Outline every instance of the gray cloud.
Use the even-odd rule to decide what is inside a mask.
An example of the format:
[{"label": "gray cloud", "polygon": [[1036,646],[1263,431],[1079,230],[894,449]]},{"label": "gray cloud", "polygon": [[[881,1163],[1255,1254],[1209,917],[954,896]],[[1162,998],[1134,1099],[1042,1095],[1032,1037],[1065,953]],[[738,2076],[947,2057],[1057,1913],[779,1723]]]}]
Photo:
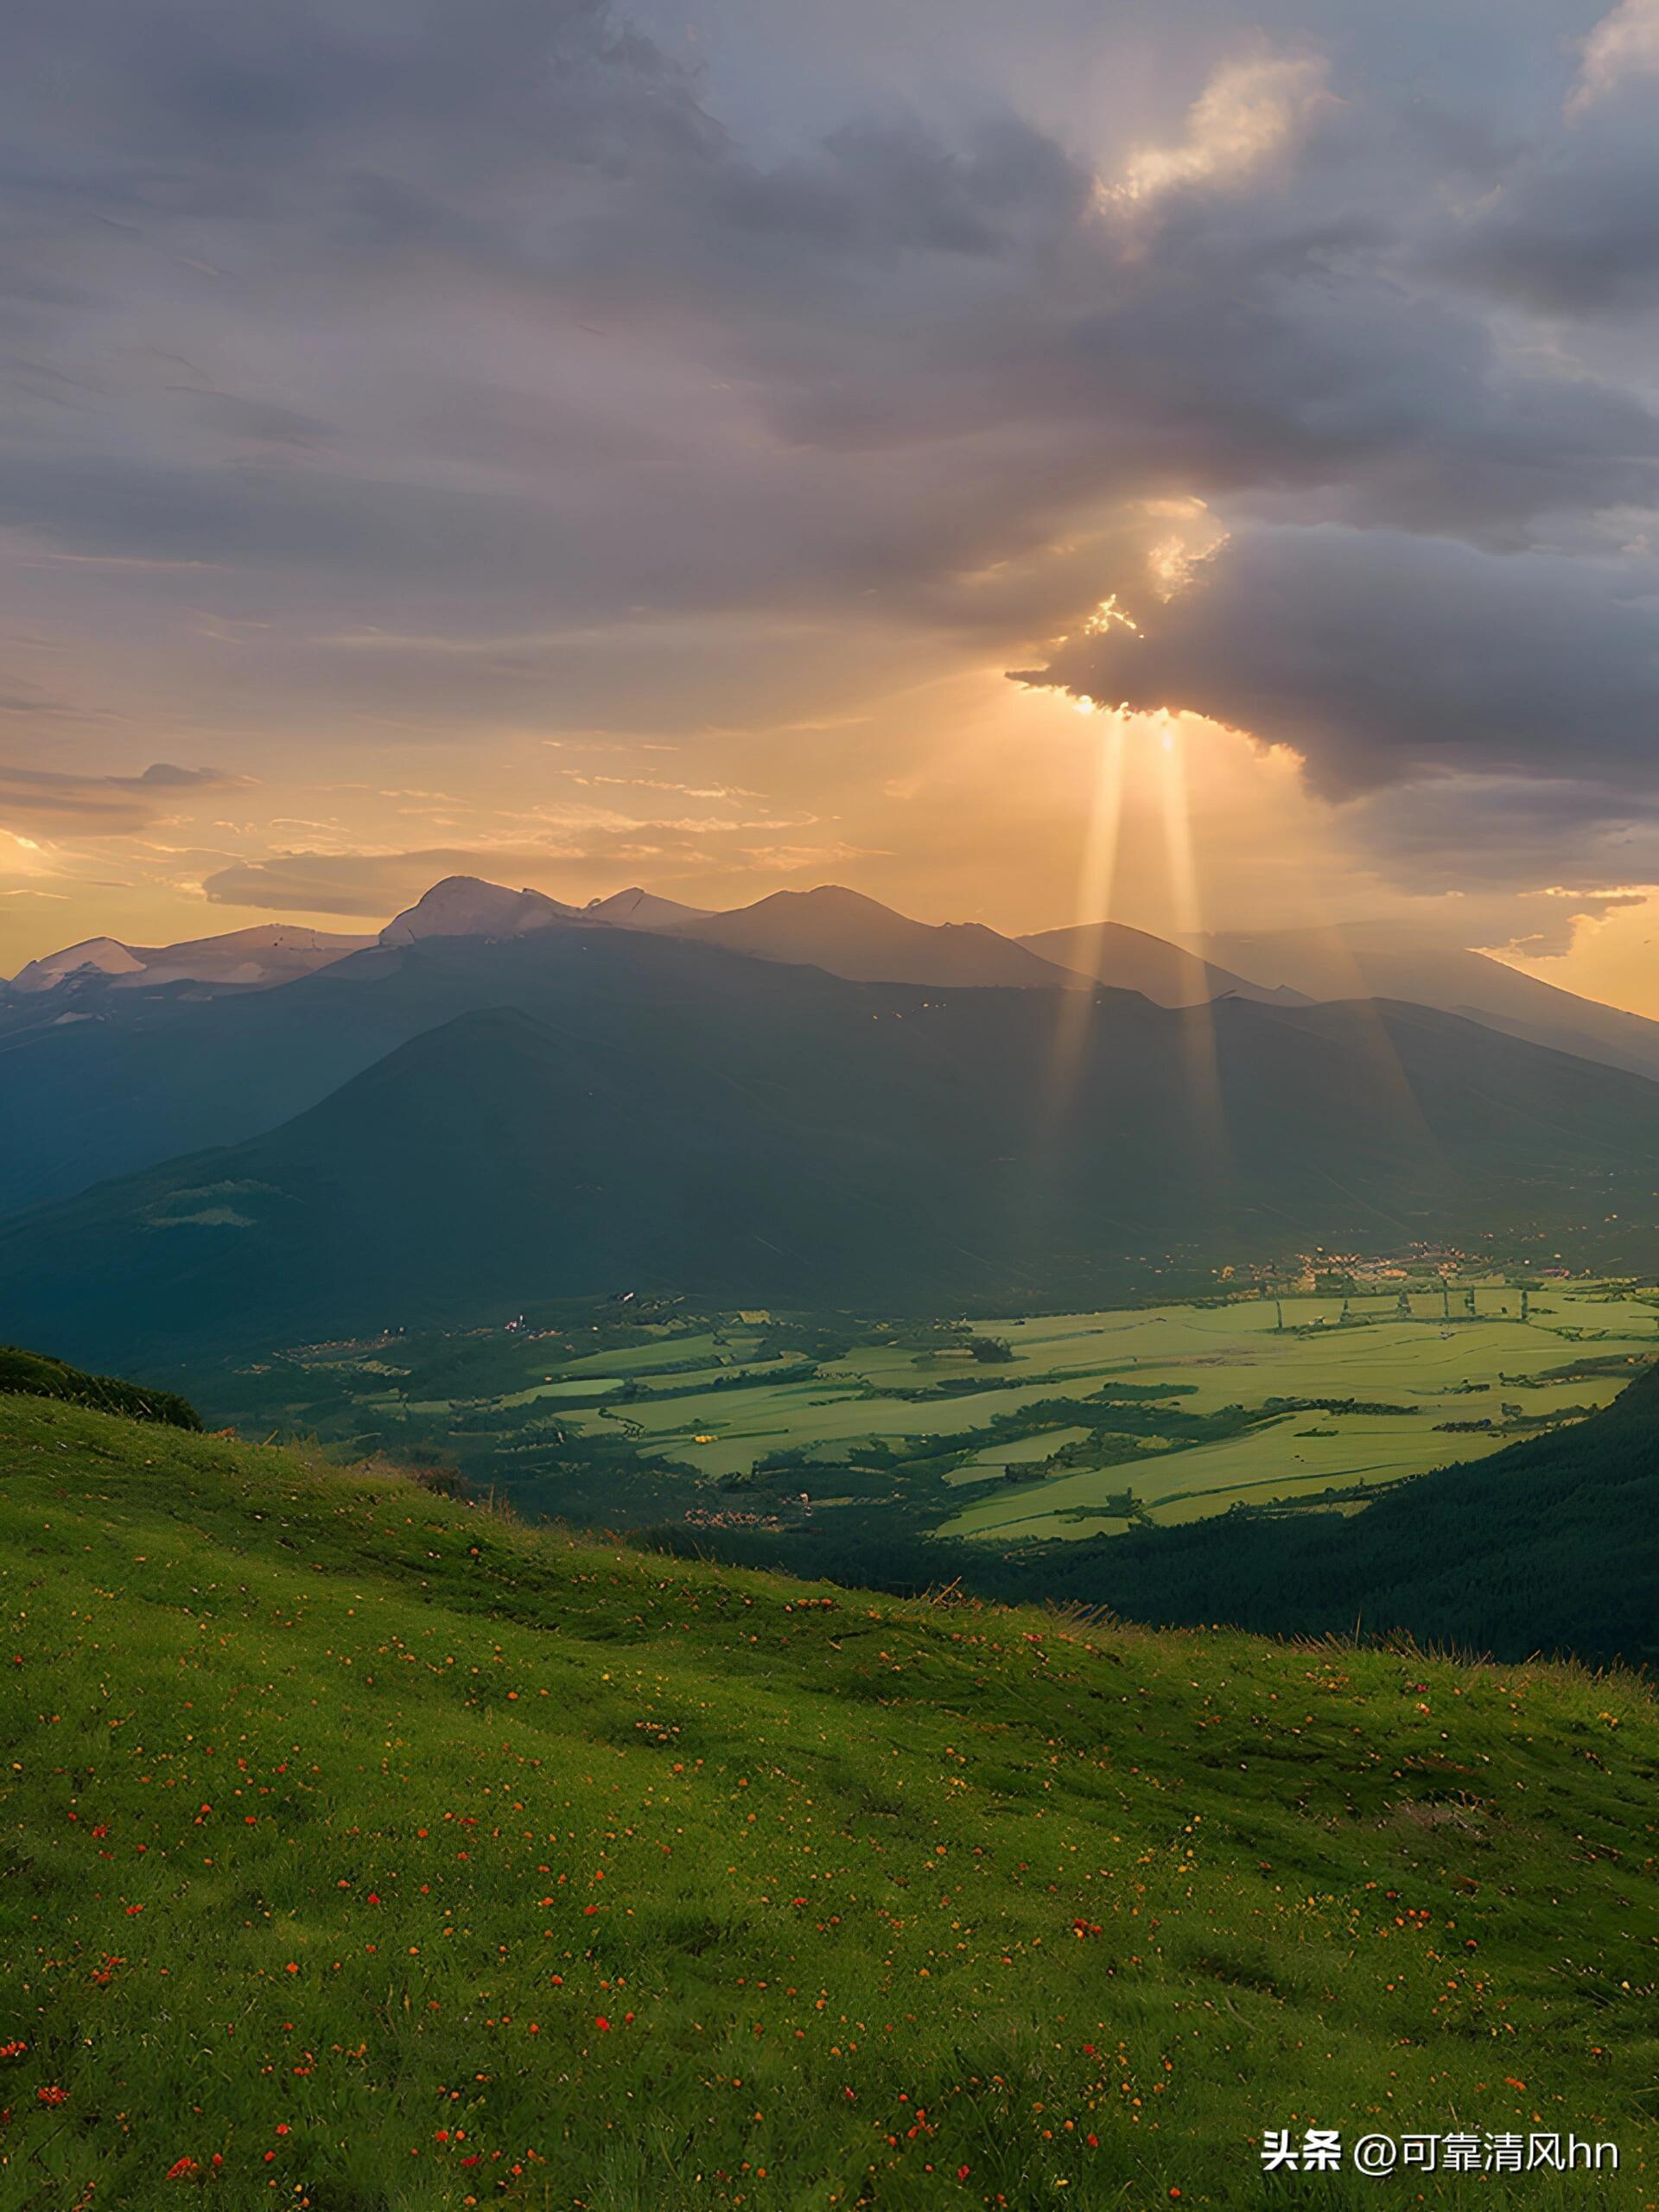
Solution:
[{"label": "gray cloud", "polygon": [[188,792],[245,787],[247,779],[228,772],[156,763],[134,776],[87,776],[0,763],[0,827],[31,829],[67,828],[97,835],[127,834],[145,829],[162,818]]},{"label": "gray cloud", "polygon": [[[515,569],[563,597],[579,588],[558,548],[580,531],[594,598],[715,601],[795,582],[842,589],[955,565],[1094,500],[1291,486],[1370,506],[1380,519],[1480,531],[1627,498],[1659,455],[1659,431],[1643,402],[1584,378],[1518,370],[1465,307],[1403,291],[1400,204],[1418,195],[1341,101],[1320,109],[1297,165],[1238,191],[1201,171],[1116,221],[1103,218],[1091,169],[1047,133],[1007,116],[948,139],[913,121],[851,126],[770,167],[749,158],[698,105],[690,81],[587,0],[471,10],[439,0],[409,13],[367,0],[327,18],[283,10],[213,15],[183,0],[138,27],[112,0],[72,0],[60,18],[33,18],[13,79],[45,242],[81,275],[83,319],[149,317],[188,365],[118,394],[128,431],[111,453],[94,424],[35,442],[3,480],[13,511],[80,543],[341,570],[392,583],[436,575],[461,592]],[[503,315],[541,317],[554,371],[537,404],[544,461],[486,477],[436,467],[459,414],[488,417],[493,380],[514,381],[490,329]],[[589,467],[588,437],[608,359],[547,316],[591,319],[588,337],[664,349],[659,378]],[[718,438],[701,469],[691,451],[709,423],[708,371],[741,375],[746,410],[786,442],[743,461]],[[254,360],[266,318],[301,306],[306,322],[265,355],[295,392],[238,391],[214,371],[236,322]],[[88,217],[120,207],[146,248],[136,266]],[[352,465],[305,466],[307,442],[345,429]],[[400,353],[399,317],[419,312],[430,372]],[[213,435],[295,454],[251,468]],[[464,356],[470,368],[445,409],[439,395]],[[715,496],[715,531],[696,511],[692,491]],[[664,404],[676,469],[663,486]]]},{"label": "gray cloud", "polygon": [[1345,828],[1359,849],[1387,853],[1393,878],[1406,889],[1433,894],[1453,892],[1473,900],[1522,898],[1521,906],[1505,907],[1504,937],[1519,930],[1552,938],[1551,950],[1565,950],[1573,915],[1599,917],[1640,899],[1624,887],[1659,881],[1659,793],[1621,791],[1560,775],[1464,776],[1445,773],[1375,791],[1345,809]]},{"label": "gray cloud", "polygon": [[1507,162],[1471,213],[1428,248],[1428,257],[1450,275],[1549,315],[1651,316],[1659,307],[1659,87],[1640,79],[1542,146],[1525,146]]},{"label": "gray cloud", "polygon": [[456,874],[541,888],[575,900],[574,881],[588,886],[597,869],[609,873],[613,889],[641,870],[671,884],[680,868],[698,864],[741,871],[746,861],[787,869],[822,868],[849,856],[854,849],[829,839],[789,846],[756,842],[774,831],[808,824],[699,821],[583,823],[527,837],[390,852],[285,851],[264,859],[234,861],[208,871],[200,886],[209,904],[272,911],[383,917],[414,901],[437,880]]},{"label": "gray cloud", "polygon": [[[1119,30],[1165,89],[1148,123],[1125,94],[1099,139],[1014,111],[1000,92],[819,125],[772,101],[766,145],[722,119],[720,77],[702,81],[596,0],[346,0],[329,9],[67,0],[19,20],[1,99],[13,220],[0,254],[0,347],[15,356],[0,499],[31,543],[81,555],[207,565],[102,585],[119,621],[149,640],[150,609],[238,621],[236,677],[270,710],[374,700],[462,721],[481,696],[518,714],[639,684],[642,626],[688,620],[702,682],[742,681],[763,615],[815,623],[836,653],[855,635],[965,633],[1040,680],[1096,696],[1189,706],[1298,747],[1327,792],[1408,787],[1437,772],[1635,792],[1656,783],[1651,560],[1634,550],[1659,495],[1659,424],[1647,374],[1524,318],[1639,306],[1656,271],[1650,87],[1630,86],[1565,114],[1593,7],[1571,0],[1523,26],[1485,0],[1374,11],[1275,4],[1253,44],[1226,5],[1125,10]],[[1161,607],[1144,590],[1152,501],[1203,499],[1233,534],[1199,583]],[[1089,609],[1114,592],[1143,619],[1143,638],[1085,633]],[[292,858],[225,875],[283,898],[296,885]],[[1058,87],[1073,23],[1038,11]],[[1411,867],[1404,805],[1376,834]]]},{"label": "gray cloud", "polygon": [[231,787],[244,785],[247,779],[215,769],[185,767],[168,763],[154,763],[135,777],[111,777],[105,779],[109,785],[143,791]]},{"label": "gray cloud", "polygon": [[452,874],[478,875],[495,880],[548,871],[546,851],[498,849],[486,853],[463,848],[434,849],[382,855],[289,853],[262,861],[232,863],[207,875],[201,887],[208,903],[274,912],[313,912],[380,918],[415,901],[435,882]]},{"label": "gray cloud", "polygon": [[1045,666],[1017,672],[1020,683],[1052,684],[1103,704],[1195,711],[1302,752],[1318,785],[1337,798],[1444,769],[1488,776],[1573,778],[1605,812],[1653,780],[1659,761],[1659,566],[1648,556],[1531,552],[1500,555],[1445,539],[1331,526],[1253,528],[1205,563],[1190,587],[1162,607],[1148,604],[1139,635],[1120,623],[1070,639]]}]

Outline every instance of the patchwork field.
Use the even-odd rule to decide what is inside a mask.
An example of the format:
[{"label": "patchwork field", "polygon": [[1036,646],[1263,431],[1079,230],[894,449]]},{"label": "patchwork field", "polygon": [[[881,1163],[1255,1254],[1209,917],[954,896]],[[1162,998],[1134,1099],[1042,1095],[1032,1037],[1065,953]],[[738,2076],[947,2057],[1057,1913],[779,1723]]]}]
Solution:
[{"label": "patchwork field", "polygon": [[[1357,1408],[1283,1414],[1245,1435],[1192,1447],[1155,1466],[1137,1465],[1134,1486],[1152,1521],[1166,1525],[1225,1510],[1235,1500],[1276,1503],[1398,1478],[1493,1452],[1530,1427],[1605,1405],[1629,1377],[1624,1362],[1659,1352],[1659,1309],[1645,1296],[1598,1287],[1529,1298],[1529,1319],[1521,1321],[1519,1292],[1484,1285],[1475,1288],[1476,1318],[1445,1313],[1439,1296],[1412,1299],[1413,1318],[1399,1319],[1397,1298],[1353,1299],[1344,1323],[1339,1299],[1285,1299],[1282,1329],[1270,1301],[1072,1316],[986,1325],[1007,1334],[1020,1361],[1081,1376],[1166,1378],[1191,1387],[1193,1408],[1260,1407],[1275,1396],[1356,1401]],[[1099,1497],[1122,1487],[1120,1468],[1051,1478],[1040,1488],[974,1500],[946,1529],[950,1534],[1080,1535],[1127,1524],[1095,1509]],[[1555,1379],[1561,1369],[1594,1361],[1606,1366]],[[998,1472],[995,1452],[985,1455],[984,1472]],[[1384,1403],[1402,1408],[1388,1414],[1363,1409]]]},{"label": "patchwork field", "polygon": [[575,1308],[494,1331],[310,1348],[264,1361],[205,1392],[218,1417],[315,1437],[341,1454],[427,1458],[535,1514],[612,1525],[767,1526],[807,1536],[855,1520],[894,1532],[1013,1546],[1180,1523],[1246,1504],[1349,1512],[1376,1486],[1474,1457],[1604,1406],[1659,1345],[1659,1294],[1648,1286],[1584,1281],[1521,1286],[1491,1277],[1048,1316],[919,1325],[799,1316],[690,1314],[679,1306]]}]

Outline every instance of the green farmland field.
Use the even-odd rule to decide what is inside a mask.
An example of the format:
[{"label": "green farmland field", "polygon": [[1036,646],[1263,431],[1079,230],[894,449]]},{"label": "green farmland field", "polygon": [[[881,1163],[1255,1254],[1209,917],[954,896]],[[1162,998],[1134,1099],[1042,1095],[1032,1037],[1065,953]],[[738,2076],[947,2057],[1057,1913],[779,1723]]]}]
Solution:
[{"label": "green farmland field", "polygon": [[1519,1287],[1491,1278],[1358,1287],[1350,1294],[1218,1297],[1206,1302],[925,1325],[837,1317],[695,1314],[668,1305],[635,1313],[591,1306],[505,1329],[321,1347],[277,1357],[201,1391],[218,1417],[315,1438],[341,1457],[425,1458],[529,1512],[591,1524],[785,1529],[805,1544],[851,1524],[1004,1546],[1176,1525],[1245,1505],[1354,1511],[1374,1487],[1470,1459],[1604,1406],[1659,1345],[1659,1293],[1637,1285],[1558,1281]]},{"label": "green farmland field", "polygon": [[[1287,1414],[1249,1434],[1184,1452],[1156,1467],[1137,1466],[1135,1484],[1150,1519],[1165,1525],[1224,1510],[1236,1499],[1262,1504],[1389,1481],[1492,1452],[1522,1433],[1510,1405],[1527,1423],[1608,1403],[1628,1376],[1617,1366],[1567,1381],[1544,1379],[1577,1358],[1651,1357],[1659,1349],[1659,1308],[1598,1287],[1535,1298],[1528,1323],[1519,1320],[1519,1295],[1493,1287],[1476,1290],[1477,1319],[1444,1319],[1439,1298],[1416,1297],[1413,1319],[1395,1319],[1396,1300],[1351,1300],[1349,1323],[1338,1320],[1338,1299],[1284,1300],[1284,1331],[1270,1302],[1110,1313],[1001,1325],[1022,1362],[1093,1377],[1116,1373],[1187,1383],[1199,1408],[1259,1404],[1275,1395],[1404,1404],[1406,1413]],[[1122,1486],[1120,1469],[1048,1479],[1036,1496],[1030,1490],[974,1501],[946,1529],[952,1534],[1081,1535],[1103,1532],[1090,1499]],[[1491,1427],[1447,1430],[1442,1423],[1484,1421]]]}]

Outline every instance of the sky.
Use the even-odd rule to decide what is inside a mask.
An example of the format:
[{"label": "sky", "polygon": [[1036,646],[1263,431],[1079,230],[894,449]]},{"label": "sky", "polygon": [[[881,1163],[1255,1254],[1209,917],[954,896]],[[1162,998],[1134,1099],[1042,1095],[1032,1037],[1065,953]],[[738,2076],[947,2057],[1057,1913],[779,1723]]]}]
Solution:
[{"label": "sky", "polygon": [[0,970],[92,933],[149,944],[277,919],[359,932],[461,871],[582,900],[634,883],[709,906],[840,880],[927,918],[1047,928],[1100,906],[1144,928],[1245,930],[1394,914],[1659,1016],[1659,0],[288,0],[232,10],[199,0],[58,0],[12,11],[0,118]]}]

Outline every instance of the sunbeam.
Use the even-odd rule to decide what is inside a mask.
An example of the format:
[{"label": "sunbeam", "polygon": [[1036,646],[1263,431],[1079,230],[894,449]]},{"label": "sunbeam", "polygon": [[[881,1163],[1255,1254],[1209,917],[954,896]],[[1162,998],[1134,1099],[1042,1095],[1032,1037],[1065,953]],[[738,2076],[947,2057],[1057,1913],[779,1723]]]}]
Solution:
[{"label": "sunbeam", "polygon": [[1108,715],[1096,760],[1093,798],[1079,870],[1075,912],[1077,927],[1086,931],[1086,957],[1077,963],[1085,981],[1058,995],[1050,1071],[1050,1091],[1061,1101],[1074,1080],[1099,989],[1091,976],[1109,922],[1122,825],[1126,744],[1125,717],[1114,714]]},{"label": "sunbeam", "polygon": [[[1194,853],[1185,740],[1179,723],[1166,711],[1157,717],[1158,785],[1168,886],[1178,938],[1191,943],[1202,939],[1205,924]],[[1193,1128],[1211,1173],[1220,1179],[1225,1173],[1229,1153],[1213,1004],[1206,995],[1180,1016]]]}]

